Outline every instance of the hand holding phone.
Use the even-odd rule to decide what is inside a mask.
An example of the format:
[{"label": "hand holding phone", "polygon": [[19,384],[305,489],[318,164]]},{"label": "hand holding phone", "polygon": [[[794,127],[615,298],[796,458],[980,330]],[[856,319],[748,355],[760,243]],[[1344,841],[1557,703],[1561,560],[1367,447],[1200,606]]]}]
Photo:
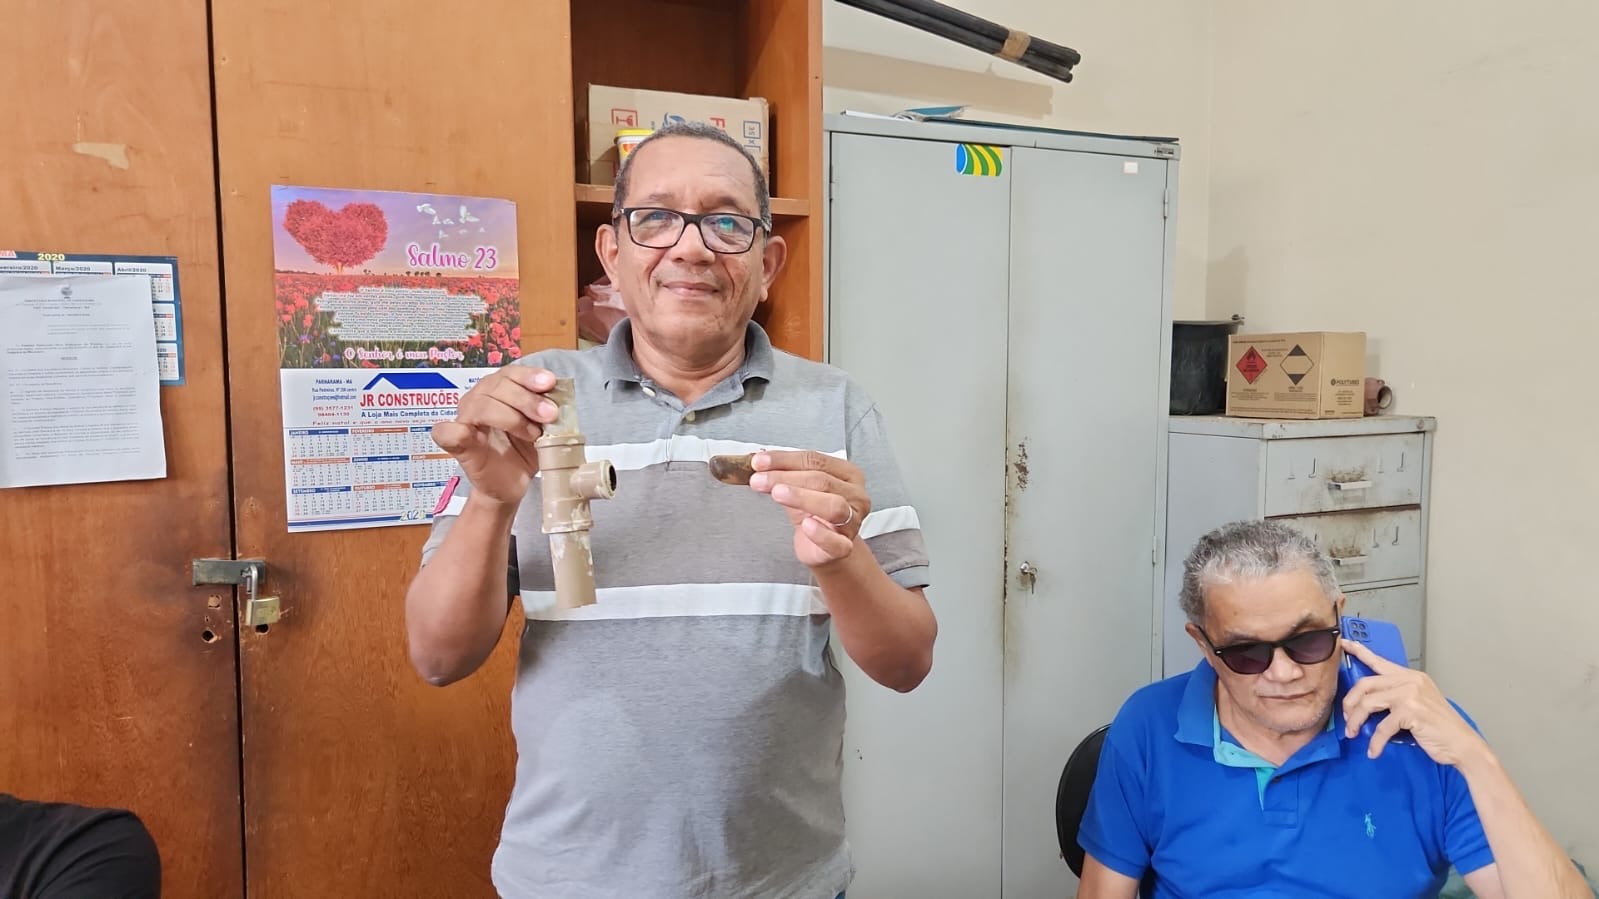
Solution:
[{"label": "hand holding phone", "polygon": [[[1403,644],[1402,633],[1396,625],[1384,620],[1345,616],[1339,622],[1344,639],[1361,643],[1383,658],[1401,666],[1408,667],[1408,657]],[[1347,651],[1343,656],[1339,673],[1341,692],[1345,693],[1363,678],[1375,676],[1377,672]],[[1369,739],[1374,735],[1377,726],[1389,713],[1384,711],[1369,716],[1361,725],[1360,732]],[[1407,731],[1400,731],[1388,742],[1407,745],[1415,745],[1414,737]]]}]

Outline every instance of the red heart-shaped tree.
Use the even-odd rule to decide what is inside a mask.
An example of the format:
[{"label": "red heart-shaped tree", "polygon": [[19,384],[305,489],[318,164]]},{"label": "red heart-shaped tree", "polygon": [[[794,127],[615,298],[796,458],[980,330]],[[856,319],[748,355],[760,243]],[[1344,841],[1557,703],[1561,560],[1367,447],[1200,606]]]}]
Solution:
[{"label": "red heart-shaped tree", "polygon": [[388,236],[386,216],[377,205],[370,203],[350,203],[335,213],[319,201],[300,199],[290,203],[285,213],[283,227],[316,261],[334,267],[335,272],[342,273],[345,267],[358,265],[371,259],[383,248]]}]

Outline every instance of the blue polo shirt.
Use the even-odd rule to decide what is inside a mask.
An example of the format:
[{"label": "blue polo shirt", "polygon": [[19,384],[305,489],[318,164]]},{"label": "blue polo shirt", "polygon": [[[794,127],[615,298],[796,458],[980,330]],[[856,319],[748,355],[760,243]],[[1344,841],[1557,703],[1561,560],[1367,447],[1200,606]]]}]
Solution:
[{"label": "blue polo shirt", "polygon": [[1464,875],[1494,861],[1465,781],[1456,769],[1432,761],[1419,746],[1389,744],[1378,759],[1367,759],[1367,737],[1344,738],[1341,703],[1336,703],[1329,727],[1277,768],[1241,747],[1219,722],[1215,703],[1216,673],[1202,660],[1193,671],[1145,686],[1126,701],[1107,734],[1079,838],[1082,848],[1110,869],[1142,881],[1145,897],[1414,897],[1439,893],[1451,864]]}]

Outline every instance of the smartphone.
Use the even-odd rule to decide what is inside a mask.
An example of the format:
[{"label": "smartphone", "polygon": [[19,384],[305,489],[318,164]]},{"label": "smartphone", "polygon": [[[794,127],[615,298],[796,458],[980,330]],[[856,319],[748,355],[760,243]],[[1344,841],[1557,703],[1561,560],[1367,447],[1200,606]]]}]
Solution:
[{"label": "smartphone", "polygon": [[[1344,616],[1339,623],[1344,639],[1363,644],[1379,656],[1398,665],[1408,667],[1408,659],[1400,629],[1391,622],[1379,619]],[[1342,692],[1346,692],[1362,678],[1376,675],[1373,670],[1350,653],[1344,652],[1339,674]],[[1384,711],[1369,716],[1359,730],[1369,739],[1374,735],[1375,729],[1388,713]],[[1408,731],[1401,731],[1392,737],[1390,743],[1414,745],[1414,740]]]}]

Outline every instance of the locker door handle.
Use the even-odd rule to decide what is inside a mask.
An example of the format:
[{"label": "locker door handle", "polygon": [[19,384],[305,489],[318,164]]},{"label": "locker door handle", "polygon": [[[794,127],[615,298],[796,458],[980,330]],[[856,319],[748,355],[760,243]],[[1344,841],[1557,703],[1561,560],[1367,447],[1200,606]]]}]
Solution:
[{"label": "locker door handle", "polygon": [[1342,482],[1330,481],[1327,484],[1329,490],[1336,491],[1358,491],[1365,490],[1371,487],[1371,482],[1368,480]]}]

